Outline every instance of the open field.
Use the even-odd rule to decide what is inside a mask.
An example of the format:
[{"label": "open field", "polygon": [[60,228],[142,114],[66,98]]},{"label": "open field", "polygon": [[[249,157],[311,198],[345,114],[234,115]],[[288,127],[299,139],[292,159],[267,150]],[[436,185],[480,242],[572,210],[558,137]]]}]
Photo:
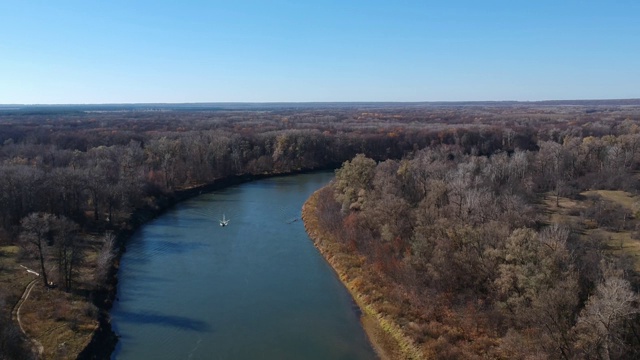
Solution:
[{"label": "open field", "polygon": [[[640,239],[634,238],[633,234],[640,222],[635,216],[637,209],[638,197],[628,192],[607,190],[591,190],[580,193],[580,199],[571,199],[564,197],[560,197],[557,207],[555,196],[549,195],[545,198],[544,206],[550,222],[555,223],[565,224],[576,230],[584,236],[594,236],[604,241],[608,252],[619,255],[623,254],[632,258],[634,262],[636,271],[640,271]],[[589,207],[594,200],[599,200],[618,205],[627,210],[627,217],[623,228],[614,229],[599,227],[595,221],[585,216]]]}]

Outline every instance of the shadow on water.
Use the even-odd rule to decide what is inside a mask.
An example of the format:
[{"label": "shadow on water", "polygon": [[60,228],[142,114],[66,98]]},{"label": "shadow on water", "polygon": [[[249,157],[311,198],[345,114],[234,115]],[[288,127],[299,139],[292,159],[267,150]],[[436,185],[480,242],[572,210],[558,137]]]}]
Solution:
[{"label": "shadow on water", "polygon": [[182,254],[201,249],[210,246],[203,243],[199,243],[191,242],[189,243],[177,241],[157,240],[148,240],[145,245],[148,251],[152,252],[156,255],[169,255]]},{"label": "shadow on water", "polygon": [[200,332],[212,332],[213,330],[210,325],[203,321],[186,317],[173,315],[165,315],[154,312],[137,312],[121,311],[119,321],[125,323],[145,324],[169,327],[185,330],[188,330]]},{"label": "shadow on water", "polygon": [[152,275],[155,273],[151,271],[147,271],[141,270],[143,271],[137,271],[133,274],[129,274],[128,278],[132,280],[137,280],[141,281],[145,283],[150,283],[156,286],[162,286],[170,281],[165,277]]},{"label": "shadow on water", "polygon": [[[156,234],[153,234],[154,239],[146,239],[144,243],[132,244],[129,249],[128,260],[140,263],[148,261],[155,256],[184,254],[196,251],[199,251],[210,246],[209,244],[201,242],[185,242],[178,239],[175,241],[155,239],[160,236]],[[171,238],[174,236],[162,236],[166,238]]]},{"label": "shadow on water", "polygon": [[190,216],[185,216],[187,212],[183,212],[180,217],[179,217],[172,213],[166,215],[163,219],[162,224],[157,224],[158,228],[173,229],[187,229],[191,228],[195,225],[200,224],[207,219],[210,215],[204,214],[199,214],[195,212]]}]

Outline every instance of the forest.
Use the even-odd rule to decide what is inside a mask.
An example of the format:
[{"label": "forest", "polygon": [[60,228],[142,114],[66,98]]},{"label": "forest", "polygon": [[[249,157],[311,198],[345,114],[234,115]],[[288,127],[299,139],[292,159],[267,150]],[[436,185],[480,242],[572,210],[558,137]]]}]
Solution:
[{"label": "forest", "polygon": [[[220,106],[54,107],[0,108],[0,353],[7,359],[92,357],[96,350],[87,351],[105,323],[114,293],[118,259],[133,228],[191,191],[228,179],[338,168],[333,186],[320,192],[317,209],[321,226],[343,245],[343,252],[360,255],[370,286],[384,290],[386,307],[418,349],[439,358],[530,358],[635,358],[639,351],[637,255],[624,249],[637,247],[636,204],[640,142],[640,103],[628,102],[433,104],[323,104]],[[20,301],[27,288],[32,292],[27,302]]]},{"label": "forest", "polygon": [[380,317],[391,321],[396,335],[404,341],[403,349],[392,357],[448,359],[637,359],[640,355],[640,314],[638,293],[640,262],[640,203],[637,198],[640,157],[640,135],[634,121],[624,121],[603,136],[587,136],[569,131],[558,137],[538,136],[533,150],[511,146],[510,133],[505,133],[503,147],[482,153],[476,149],[469,150],[457,143],[440,144],[406,154],[403,158],[378,162],[360,153],[336,171],[335,182],[318,193],[314,205],[319,226],[325,233],[318,246],[327,249],[327,238],[337,242],[338,248],[330,249],[335,264],[364,304]]}]

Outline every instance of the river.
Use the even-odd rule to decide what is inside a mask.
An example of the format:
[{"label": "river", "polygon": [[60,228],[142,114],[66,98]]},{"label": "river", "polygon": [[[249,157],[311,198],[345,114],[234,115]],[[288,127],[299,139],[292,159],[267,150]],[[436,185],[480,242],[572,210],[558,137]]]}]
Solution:
[{"label": "river", "polygon": [[[161,216],[140,228],[129,241],[121,262],[117,298],[111,312],[113,328],[120,338],[112,359],[373,359],[375,355],[360,324],[358,312],[349,294],[308,238],[300,218],[301,206],[311,193],[327,183],[333,175],[330,171],[254,181],[205,194],[181,203]],[[224,215],[231,221],[227,227],[221,227],[218,220]]]}]

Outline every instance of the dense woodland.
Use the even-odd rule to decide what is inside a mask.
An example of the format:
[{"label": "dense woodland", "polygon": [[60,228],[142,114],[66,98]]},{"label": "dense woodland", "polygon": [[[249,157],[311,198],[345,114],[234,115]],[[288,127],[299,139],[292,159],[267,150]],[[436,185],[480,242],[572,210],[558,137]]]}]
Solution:
[{"label": "dense woodland", "polygon": [[603,198],[594,197],[576,214],[582,221],[576,224],[560,218],[550,222],[549,209],[559,206],[560,199],[584,199],[584,191],[597,189],[622,190],[632,194],[638,194],[638,168],[640,164],[640,135],[636,126],[629,122],[603,136],[582,136],[567,132],[558,137],[537,138],[535,149],[527,150],[508,146],[482,155],[456,144],[438,145],[410,153],[402,159],[379,162],[360,154],[339,168],[332,186],[322,191],[317,206],[321,224],[344,244],[344,251],[364,255],[370,279],[378,291],[362,290],[383,308],[382,312],[394,318],[425,355],[439,359],[501,358],[506,359],[637,359],[640,355],[640,317],[636,253],[611,251],[612,243],[587,229],[604,228],[614,233],[628,231],[638,240],[640,205],[636,202],[630,210]]},{"label": "dense woodland", "polygon": [[[631,358],[638,353],[637,299],[630,278],[632,263],[623,257],[606,256],[596,238],[588,241],[563,224],[546,224],[537,212],[542,193],[555,194],[556,198],[578,196],[583,189],[622,189],[637,194],[637,169],[640,156],[640,107],[636,104],[614,105],[586,103],[568,107],[556,104],[394,105],[273,106],[262,109],[78,109],[40,108],[0,110],[0,246],[18,246],[18,254],[0,254],[0,314],[0,353],[8,359],[29,357],[30,346],[10,316],[21,294],[11,287],[11,269],[1,259],[15,256],[17,262],[41,273],[41,283],[54,294],[73,294],[91,302],[97,292],[104,291],[122,242],[114,239],[120,232],[130,230],[136,214],[145,209],[156,209],[179,192],[238,175],[266,175],[335,167],[352,158],[338,172],[333,191],[327,192],[321,207],[325,224],[352,249],[366,256],[377,277],[398,286],[390,296],[407,305],[404,314],[416,339],[425,343],[438,338],[437,353],[451,358],[483,353],[511,359],[542,352],[550,357]],[[629,227],[635,215],[600,204],[588,215],[601,226]],[[605,329],[591,324],[612,303],[627,295],[633,300],[621,303]],[[444,314],[465,314],[474,332],[466,331]],[[88,307],[90,316],[97,317],[98,311]]]}]

